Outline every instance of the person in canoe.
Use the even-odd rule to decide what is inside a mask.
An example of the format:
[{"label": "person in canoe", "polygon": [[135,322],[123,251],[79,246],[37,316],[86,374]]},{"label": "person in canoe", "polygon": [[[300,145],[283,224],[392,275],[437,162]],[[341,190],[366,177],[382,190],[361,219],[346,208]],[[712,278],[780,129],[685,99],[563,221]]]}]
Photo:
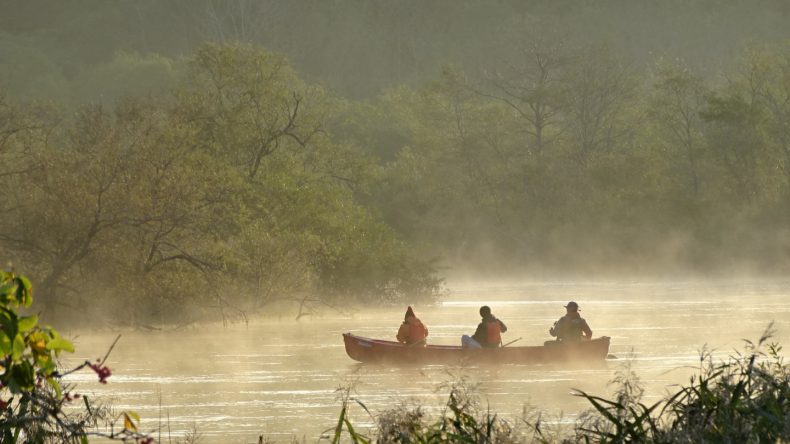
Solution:
[{"label": "person in canoe", "polygon": [[579,313],[579,307],[576,302],[572,301],[565,306],[566,310],[566,315],[560,318],[549,331],[550,335],[557,338],[558,341],[578,341],[583,339],[590,340],[592,337],[592,332],[585,319],[582,318]]},{"label": "person in canoe", "polygon": [[492,315],[490,307],[486,306],[482,306],[479,311],[482,319],[473,336],[462,335],[462,347],[479,348],[483,347],[490,348],[495,348],[501,346],[501,334],[507,331],[506,325],[501,321]]},{"label": "person in canoe", "polygon": [[409,306],[405,314],[404,320],[399,329],[396,337],[399,342],[410,346],[417,345],[425,346],[428,334],[428,330],[420,320],[415,315],[411,306]]}]

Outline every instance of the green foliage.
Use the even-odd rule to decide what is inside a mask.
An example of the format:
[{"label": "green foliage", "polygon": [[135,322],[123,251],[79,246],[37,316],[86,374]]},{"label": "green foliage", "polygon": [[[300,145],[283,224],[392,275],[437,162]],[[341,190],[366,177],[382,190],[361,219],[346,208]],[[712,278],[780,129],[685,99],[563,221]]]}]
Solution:
[{"label": "green foliage", "polygon": [[72,103],[99,102],[109,106],[113,105],[117,101],[128,96],[140,96],[166,94],[175,87],[185,71],[183,60],[173,59],[156,54],[141,54],[133,52],[119,51],[109,61],[82,69],[71,81],[72,85],[70,98]]},{"label": "green foliage", "polygon": [[383,158],[383,175],[374,202],[389,223],[418,246],[425,244],[440,252],[450,266],[507,275],[525,268],[550,273],[612,273],[719,272],[747,268],[756,273],[777,273],[788,260],[785,249],[767,239],[782,238],[787,221],[776,213],[788,195],[786,135],[786,106],[787,47],[764,47],[747,52],[723,84],[677,61],[659,61],[650,76],[606,47],[550,45],[537,38],[519,43],[523,54],[479,76],[453,68],[446,69],[439,80],[416,89],[395,88],[361,109],[382,131],[347,127],[359,143],[388,148]]},{"label": "green foliage", "polygon": [[738,352],[728,362],[714,363],[710,357],[701,356],[702,372],[668,401],[663,414],[671,424],[670,430],[666,431],[664,441],[669,442],[681,439],[688,441],[702,440],[711,442],[726,440],[741,442],[770,442],[785,441],[790,438],[790,424],[788,420],[788,396],[790,392],[790,372],[781,355],[782,347],[775,343],[767,343],[773,332],[771,326],[755,344],[748,340],[744,352]]},{"label": "green foliage", "polygon": [[[479,406],[479,402],[473,393],[473,388],[462,379],[449,385],[449,396],[443,413],[438,420],[431,422],[426,416],[420,407],[413,408],[403,405],[386,411],[376,417],[375,442],[382,443],[478,443],[484,442],[509,443],[523,442],[521,434],[511,424],[488,411],[483,412]],[[354,400],[371,416],[364,404],[350,396],[350,388],[340,389],[342,406],[340,415],[331,440],[334,444],[340,441],[345,430],[353,443],[372,443],[372,439],[357,432],[349,418],[350,401]]]},{"label": "green foliage", "polygon": [[[344,301],[404,302],[435,297],[441,285],[436,267],[499,273],[678,273],[781,272],[788,263],[786,199],[790,196],[790,136],[787,104],[788,46],[758,46],[743,52],[720,82],[677,61],[660,60],[649,74],[605,44],[578,45],[526,35],[507,34],[520,55],[481,74],[447,64],[436,80],[417,87],[395,86],[369,102],[344,101],[322,86],[306,82],[284,56],[249,43],[207,43],[183,61],[131,52],[120,53],[88,82],[115,85],[139,78],[140,94],[110,105],[84,105],[74,111],[0,99],[0,154],[5,168],[0,177],[11,217],[0,229],[0,241],[16,263],[24,264],[41,283],[38,301],[46,308],[56,297],[67,304],[115,310],[129,323],[178,322],[233,312],[241,316],[278,301],[338,306]],[[146,78],[163,75],[173,93],[145,97]],[[72,291],[68,280],[99,270],[81,292]],[[135,302],[131,310],[103,296],[117,291]]]},{"label": "green foliage", "polygon": [[204,117],[198,132],[205,135],[201,142],[213,157],[225,160],[243,180],[244,217],[236,220],[242,235],[233,241],[241,254],[227,257],[253,287],[255,305],[302,292],[315,292],[328,301],[349,299],[394,301],[406,298],[431,297],[438,285],[430,265],[413,257],[392,232],[355,200],[355,193],[365,193],[365,179],[371,166],[364,152],[353,146],[337,143],[330,136],[327,119],[340,104],[319,87],[307,85],[298,78],[283,57],[249,44],[204,45],[193,60],[190,81],[182,95],[181,106]]},{"label": "green foliage", "polygon": [[[0,379],[2,386],[8,388],[13,397],[33,390],[37,380],[44,380],[60,396],[61,388],[57,380],[51,376],[56,371],[55,358],[63,351],[73,352],[73,345],[68,341],[60,337],[56,330],[49,327],[38,327],[38,316],[20,316],[16,309],[29,307],[32,302],[32,285],[24,276],[17,276],[10,272],[2,271],[0,275],[0,303],[2,303],[0,318],[1,329],[0,334],[0,353],[3,357],[2,365],[3,373]],[[28,412],[20,412],[24,417]]]},{"label": "green foliage", "polygon": [[[62,352],[74,353],[73,344],[60,336],[56,330],[48,326],[39,326],[37,315],[23,316],[18,312],[29,307],[33,301],[32,285],[28,279],[8,271],[0,271],[0,386],[0,436],[3,443],[86,442],[90,434],[113,439],[151,443],[150,439],[138,432],[137,425],[141,418],[134,412],[122,412],[123,428],[118,432],[103,433],[90,430],[106,417],[106,411],[100,407],[91,407],[87,397],[83,397],[85,412],[66,410],[67,405],[80,398],[79,394],[70,393],[70,387],[62,385],[63,374],[58,370],[57,359]],[[102,383],[111,374],[103,361],[94,364],[87,362],[65,373],[72,373],[87,366],[98,374]]]},{"label": "green foliage", "polygon": [[[781,346],[767,343],[772,333],[771,325],[756,344],[748,341],[744,353],[738,352],[726,362],[714,363],[709,354],[700,354],[700,374],[692,376],[690,383],[675,393],[648,407],[641,403],[638,396],[627,399],[609,400],[582,392],[577,393],[588,400],[600,416],[587,418],[577,431],[577,438],[590,442],[610,443],[619,442],[646,442],[657,443],[694,442],[779,442],[787,440],[790,434],[787,397],[790,392],[790,373],[780,354]],[[633,375],[619,382],[633,386]]]},{"label": "green foliage", "polygon": [[[360,198],[368,196],[373,167],[368,155],[355,144],[334,141],[327,117],[344,104],[319,87],[302,82],[283,57],[247,44],[216,44],[203,46],[189,61],[188,70],[172,96],[129,98],[109,106],[85,105],[73,112],[38,112],[36,106],[0,101],[2,158],[22,167],[0,174],[0,182],[10,201],[25,203],[8,208],[9,219],[0,230],[0,241],[12,251],[14,262],[28,265],[40,282],[38,302],[45,311],[55,301],[113,315],[132,325],[186,321],[213,316],[244,316],[276,301],[301,301],[307,293],[320,304],[333,306],[347,300],[394,302],[433,298],[440,284],[429,261],[421,260]],[[119,56],[119,62],[158,67],[169,66],[163,59],[148,60],[129,54]],[[93,276],[76,292],[68,281],[83,274]],[[123,305],[106,294],[125,295]]]},{"label": "green foliage", "polygon": [[[746,340],[745,352],[736,352],[728,361],[715,363],[707,352],[700,355],[700,372],[677,392],[650,406],[640,403],[641,392],[634,374],[619,378],[620,393],[615,401],[581,392],[577,393],[591,403],[597,415],[587,416],[577,429],[576,438],[591,442],[611,443],[616,442],[646,442],[663,443],[686,442],[779,442],[787,440],[790,435],[790,425],[787,420],[789,405],[786,398],[790,391],[790,372],[781,355],[781,346],[767,342],[773,332],[771,324],[756,344]],[[624,391],[633,394],[634,386],[638,389],[635,396],[620,396]]]}]

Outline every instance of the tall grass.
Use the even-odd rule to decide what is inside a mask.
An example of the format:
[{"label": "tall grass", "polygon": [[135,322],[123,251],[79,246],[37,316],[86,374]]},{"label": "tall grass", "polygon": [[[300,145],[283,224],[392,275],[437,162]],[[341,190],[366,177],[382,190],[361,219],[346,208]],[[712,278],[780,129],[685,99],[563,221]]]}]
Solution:
[{"label": "tall grass", "polygon": [[[430,419],[421,406],[410,407],[404,404],[385,411],[376,416],[372,415],[362,402],[350,395],[351,388],[338,389],[341,393],[342,407],[336,426],[323,436],[333,444],[341,443],[344,436],[351,442],[360,444],[375,443],[482,443],[486,442],[509,443],[524,442],[515,428],[507,421],[486,409],[481,409],[473,387],[463,379],[447,384],[449,395],[445,407],[438,419]],[[374,419],[375,424],[370,436],[364,435],[353,426],[349,416],[350,401],[355,401]]]},{"label": "tall grass", "polygon": [[431,418],[421,406],[398,406],[373,416],[362,403],[356,400],[374,420],[374,426],[366,436],[355,429],[349,416],[350,398],[347,391],[342,403],[341,413],[330,440],[334,444],[342,441],[345,436],[353,443],[520,443],[524,442],[555,443],[759,443],[790,442],[790,370],[784,362],[781,345],[770,341],[774,332],[772,323],[756,342],[746,341],[743,351],[736,351],[723,362],[716,362],[709,351],[701,351],[699,369],[687,384],[654,404],[647,405],[642,402],[643,388],[629,361],[617,371],[611,382],[616,388],[611,399],[579,391],[574,393],[590,402],[591,409],[580,416],[570,433],[556,433],[546,429],[543,414],[536,410],[527,409],[519,420],[510,422],[481,406],[470,385],[463,380],[448,385],[449,394],[445,407],[439,416]]},{"label": "tall grass", "polygon": [[699,373],[692,376],[688,384],[659,402],[648,406],[633,398],[608,400],[579,391],[578,395],[587,399],[600,416],[598,422],[584,424],[577,428],[577,437],[586,442],[607,443],[634,442],[665,443],[698,443],[702,442],[747,443],[786,442],[790,440],[790,372],[781,354],[781,346],[769,341],[774,332],[772,323],[757,342],[745,341],[744,350],[736,352],[723,362],[715,362],[709,352],[701,352]]}]

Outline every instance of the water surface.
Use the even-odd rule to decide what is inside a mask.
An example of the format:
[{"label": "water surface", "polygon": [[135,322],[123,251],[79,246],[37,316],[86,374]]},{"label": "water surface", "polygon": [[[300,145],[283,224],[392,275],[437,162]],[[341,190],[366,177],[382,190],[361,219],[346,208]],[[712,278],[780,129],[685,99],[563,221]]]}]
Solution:
[{"label": "water surface", "polygon": [[[510,328],[503,338],[504,342],[522,337],[515,345],[537,345],[549,338],[547,330],[564,311],[562,306],[570,300],[577,301],[595,336],[607,335],[612,338],[610,353],[618,358],[594,365],[395,366],[357,364],[345,355],[341,333],[349,331],[362,336],[393,339],[406,308],[384,309],[347,316],[329,313],[320,318],[268,320],[254,319],[249,324],[213,325],[163,332],[124,332],[107,362],[114,372],[107,385],[98,384],[90,371],[69,376],[79,392],[112,403],[116,410],[135,410],[142,418],[142,428],[165,442],[174,442],[196,427],[204,443],[254,443],[260,434],[284,442],[294,435],[312,442],[335,424],[340,410],[336,388],[352,385],[356,397],[375,414],[403,403],[420,404],[437,412],[446,400],[445,383],[463,378],[476,386],[482,402],[503,417],[516,421],[528,404],[568,423],[589,405],[571,393],[574,388],[606,396],[613,388],[606,385],[628,356],[646,389],[646,401],[655,400],[684,381],[699,367],[699,351],[705,346],[722,359],[743,346],[742,338],[757,339],[772,319],[777,329],[775,340],[787,344],[790,333],[790,282],[766,282],[650,284],[646,283],[555,283],[473,286],[453,289],[437,306],[414,306],[417,314],[429,328],[431,344],[459,344],[461,334],[471,334],[479,321],[478,306],[486,303]],[[74,333],[77,351],[66,363],[102,357],[118,333]],[[353,421],[364,431],[373,421],[361,407],[354,406],[350,412]]]}]

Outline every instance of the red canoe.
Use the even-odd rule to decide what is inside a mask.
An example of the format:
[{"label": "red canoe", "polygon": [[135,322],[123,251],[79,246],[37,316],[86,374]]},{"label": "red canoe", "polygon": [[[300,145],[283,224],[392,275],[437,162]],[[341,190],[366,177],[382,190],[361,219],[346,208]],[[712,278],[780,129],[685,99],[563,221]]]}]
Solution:
[{"label": "red canoe", "polygon": [[605,336],[587,341],[568,343],[549,342],[541,346],[510,346],[502,348],[464,348],[460,346],[433,345],[421,346],[408,346],[392,341],[365,338],[349,333],[343,333],[346,353],[353,359],[360,362],[428,363],[454,363],[464,361],[475,364],[492,362],[522,364],[578,360],[605,360],[608,354],[610,338]]}]

